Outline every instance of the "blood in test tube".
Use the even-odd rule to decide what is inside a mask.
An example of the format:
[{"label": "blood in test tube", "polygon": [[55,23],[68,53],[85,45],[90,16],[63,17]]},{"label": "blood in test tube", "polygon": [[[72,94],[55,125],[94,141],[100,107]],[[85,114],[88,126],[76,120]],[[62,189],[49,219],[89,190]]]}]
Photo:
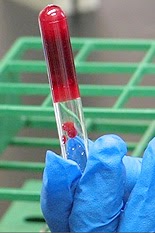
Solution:
[{"label": "blood in test tube", "polygon": [[81,100],[76,74],[74,63],[73,55],[71,46],[68,26],[67,19],[62,9],[58,6],[53,5],[49,5],[40,12],[39,18],[39,22],[40,28],[44,49],[45,59],[46,59],[49,82],[51,90],[57,125],[61,148],[63,157],[67,159],[67,153],[66,144],[70,139],[74,139],[77,137],[84,141],[85,148],[85,155],[87,156],[88,151],[87,146],[87,135],[85,127],[84,119]]},{"label": "blood in test tube", "polygon": [[45,50],[46,57],[48,65],[49,79],[51,86],[53,95],[53,99],[54,103],[75,99],[81,96],[80,95],[76,77],[75,69],[70,41],[68,26],[65,14],[58,6],[52,5],[48,5],[40,14],[40,22],[42,37],[44,42]]},{"label": "blood in test tube", "polygon": [[62,127],[64,131],[66,131],[68,135],[70,138],[74,138],[77,134],[77,130],[76,130],[73,122],[67,122],[63,123]]}]

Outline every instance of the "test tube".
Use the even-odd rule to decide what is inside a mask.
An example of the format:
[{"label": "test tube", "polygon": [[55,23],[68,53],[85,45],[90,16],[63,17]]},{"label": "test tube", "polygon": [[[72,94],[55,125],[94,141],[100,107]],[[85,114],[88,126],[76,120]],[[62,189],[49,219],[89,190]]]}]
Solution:
[{"label": "test tube", "polygon": [[[67,19],[64,13],[60,7],[55,5],[49,5],[40,12],[39,17],[39,23],[42,40],[44,49],[44,53],[47,66],[48,77],[52,95],[54,109],[60,143],[62,156],[64,158],[70,157],[68,150],[70,147],[70,145],[74,145],[73,141],[76,140],[79,142],[79,148],[82,141],[84,146],[81,152],[81,156],[87,157],[88,153],[88,144],[87,135],[84,118],[81,100],[76,74],[72,50],[71,46],[68,26]],[[72,152],[75,153],[73,157],[76,157],[76,153],[74,151],[75,148],[72,148]],[[76,161],[81,161],[81,159],[75,158]]]}]

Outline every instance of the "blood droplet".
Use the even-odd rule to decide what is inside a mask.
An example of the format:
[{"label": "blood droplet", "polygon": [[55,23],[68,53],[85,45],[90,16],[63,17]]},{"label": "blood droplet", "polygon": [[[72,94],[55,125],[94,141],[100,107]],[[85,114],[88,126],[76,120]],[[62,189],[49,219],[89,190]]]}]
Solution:
[{"label": "blood droplet", "polygon": [[67,132],[68,137],[73,138],[77,135],[77,131],[75,127],[73,122],[65,122],[64,124],[63,122],[62,129]]},{"label": "blood droplet", "polygon": [[65,144],[66,144],[67,138],[64,134],[62,137],[62,143]]}]

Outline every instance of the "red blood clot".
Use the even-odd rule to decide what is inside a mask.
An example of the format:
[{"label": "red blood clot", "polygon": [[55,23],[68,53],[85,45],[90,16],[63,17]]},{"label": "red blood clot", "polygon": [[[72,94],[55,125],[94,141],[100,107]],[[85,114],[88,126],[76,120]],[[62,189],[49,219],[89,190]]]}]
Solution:
[{"label": "red blood clot", "polygon": [[65,122],[64,124],[63,122],[62,128],[65,132],[66,130],[66,132],[68,136],[68,137],[73,138],[77,135],[77,131],[75,127],[73,122]]}]

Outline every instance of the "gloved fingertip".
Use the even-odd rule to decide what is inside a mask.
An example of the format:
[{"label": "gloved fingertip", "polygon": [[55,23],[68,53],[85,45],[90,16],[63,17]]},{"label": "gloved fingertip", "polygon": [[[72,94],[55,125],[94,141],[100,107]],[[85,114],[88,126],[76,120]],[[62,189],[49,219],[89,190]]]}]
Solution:
[{"label": "gloved fingertip", "polygon": [[80,178],[82,174],[80,169],[76,162],[73,161],[69,159],[68,160],[63,158],[55,153],[51,151],[47,151],[46,156],[45,163],[45,167],[43,175],[43,183],[45,188],[46,186],[47,191],[47,193],[55,183],[56,186],[58,182],[61,183],[59,182],[63,183],[60,185],[66,184],[66,182],[70,183],[74,183],[75,181],[76,180]]},{"label": "gloved fingertip", "polygon": [[127,152],[127,148],[126,144],[119,136],[111,134],[107,135],[102,136],[95,141],[93,147],[94,149],[91,151],[95,151],[97,155],[98,154],[102,156],[104,155],[109,157],[110,155],[115,156],[117,156],[121,158],[122,159]]},{"label": "gloved fingertip", "polygon": [[55,156],[57,159],[62,158],[55,153],[53,151],[47,150],[45,159],[45,163],[46,165],[50,165],[51,161],[53,161],[54,158],[55,160]]},{"label": "gloved fingertip", "polygon": [[155,136],[149,143],[144,153],[144,157],[145,156],[148,154],[150,155],[148,156],[153,156],[154,160],[155,158]]},{"label": "gloved fingertip", "polygon": [[153,177],[155,174],[155,168],[154,170],[155,166],[155,136],[148,144],[148,145],[144,152],[142,163],[142,172],[141,177],[143,177],[142,179],[144,178],[145,181],[145,179],[144,177],[147,175],[147,179],[153,179]]},{"label": "gloved fingertip", "polygon": [[149,143],[147,147],[144,152],[142,163],[142,170],[140,178],[141,176],[141,182],[146,182],[145,179],[146,175],[147,176],[147,180],[151,180],[148,183],[149,186],[151,181],[153,185],[154,184],[155,168],[155,138],[153,138]]}]

